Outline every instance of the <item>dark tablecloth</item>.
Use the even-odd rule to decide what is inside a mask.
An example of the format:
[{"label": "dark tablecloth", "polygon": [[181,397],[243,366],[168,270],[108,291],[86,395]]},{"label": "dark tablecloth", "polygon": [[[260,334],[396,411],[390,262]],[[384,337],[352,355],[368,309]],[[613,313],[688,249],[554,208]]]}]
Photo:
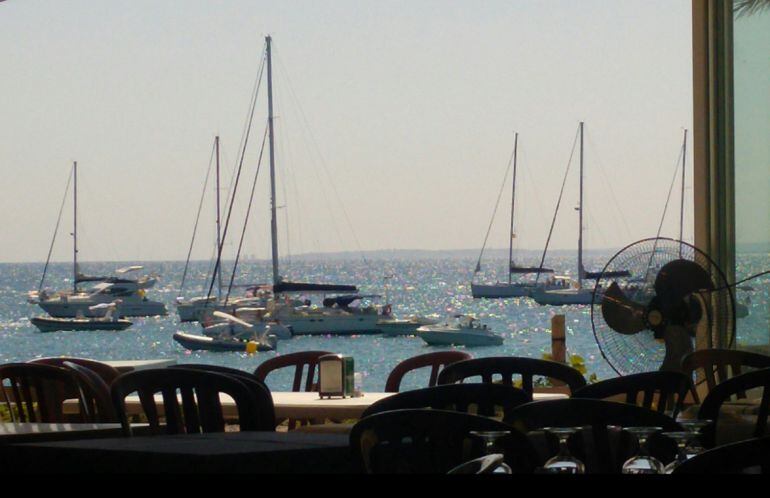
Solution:
[{"label": "dark tablecloth", "polygon": [[197,473],[228,472],[237,473],[349,473],[353,471],[347,435],[262,432],[233,432],[189,435],[154,436],[16,444],[10,444],[0,449],[4,472],[54,472]]}]

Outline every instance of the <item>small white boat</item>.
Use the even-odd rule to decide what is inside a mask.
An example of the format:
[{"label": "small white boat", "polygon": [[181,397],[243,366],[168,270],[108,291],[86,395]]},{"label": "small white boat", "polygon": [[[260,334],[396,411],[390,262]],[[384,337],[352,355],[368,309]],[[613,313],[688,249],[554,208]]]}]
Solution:
[{"label": "small white boat", "polygon": [[[263,315],[259,318],[247,321],[243,319],[243,316],[235,316],[219,311],[215,311],[211,315],[222,320],[204,326],[204,335],[208,337],[233,337],[239,339],[249,339],[253,337],[260,337],[272,335],[281,340],[291,339],[293,335],[292,329],[275,321],[273,321]],[[241,308],[238,312],[250,311],[250,308]],[[260,310],[264,311],[264,309],[259,308],[255,310]]]},{"label": "small white boat", "polygon": [[479,323],[474,317],[463,315],[455,315],[453,324],[449,319],[446,323],[423,326],[417,329],[418,335],[429,345],[439,346],[460,345],[472,347],[473,346],[495,346],[503,344],[503,337],[493,332],[485,325]]},{"label": "small white boat", "polygon": [[37,327],[41,332],[74,331],[115,330],[124,330],[132,325],[131,321],[119,318],[115,313],[121,301],[116,301],[112,303],[104,303],[90,307],[90,311],[104,313],[104,316],[96,318],[88,318],[81,315],[75,318],[35,317],[30,319],[31,323]]},{"label": "small white boat", "polygon": [[399,319],[392,315],[381,316],[376,325],[380,328],[383,336],[390,337],[409,335],[416,335],[419,328],[425,326],[439,324],[438,320],[415,316],[411,316],[405,319]]}]

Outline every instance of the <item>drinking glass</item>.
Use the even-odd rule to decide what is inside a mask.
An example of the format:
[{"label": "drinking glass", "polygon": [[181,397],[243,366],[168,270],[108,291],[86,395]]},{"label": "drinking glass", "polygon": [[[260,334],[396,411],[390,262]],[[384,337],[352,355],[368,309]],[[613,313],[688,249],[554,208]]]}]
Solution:
[{"label": "drinking glass", "polygon": [[637,438],[639,446],[638,454],[629,459],[623,464],[622,471],[623,474],[660,474],[664,473],[664,466],[660,460],[648,454],[647,442],[648,438],[655,432],[662,430],[662,427],[627,427],[623,429]]},{"label": "drinking glass", "polygon": [[542,430],[559,438],[559,452],[553,457],[546,462],[543,468],[549,473],[572,474],[581,474],[585,473],[585,467],[584,463],[570,454],[568,446],[568,440],[570,436],[581,429],[577,427],[560,428],[554,427],[547,427]]},{"label": "drinking glass", "polygon": [[691,420],[680,420],[678,422],[686,431],[694,435],[686,449],[686,453],[689,458],[706,450],[701,446],[699,441],[702,435],[702,429],[712,424],[714,422],[709,419],[695,419]]},{"label": "drinking glass", "polygon": [[677,446],[677,455],[674,460],[665,466],[664,473],[667,474],[671,474],[673,470],[688,459],[687,448],[689,442],[697,437],[697,434],[693,432],[681,431],[677,431],[673,432],[665,432],[662,434],[674,440]]},{"label": "drinking glass", "polygon": [[[497,440],[510,435],[510,431],[470,431],[471,435],[481,438],[484,442],[485,450],[485,455],[491,455],[502,452],[497,450]],[[494,473],[511,474],[512,470],[504,461],[500,466],[493,471]]]}]

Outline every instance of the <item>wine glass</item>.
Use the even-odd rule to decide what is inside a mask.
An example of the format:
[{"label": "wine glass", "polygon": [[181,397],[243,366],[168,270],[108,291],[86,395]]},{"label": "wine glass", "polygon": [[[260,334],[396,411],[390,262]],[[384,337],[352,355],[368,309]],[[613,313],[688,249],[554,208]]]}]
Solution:
[{"label": "wine glass", "polygon": [[648,454],[647,442],[648,438],[655,432],[662,430],[662,427],[627,427],[623,429],[637,438],[639,445],[639,450],[638,454],[629,459],[623,464],[622,471],[623,474],[660,474],[664,473],[664,466],[660,460]]},{"label": "wine glass", "polygon": [[559,453],[545,462],[544,469],[550,473],[571,474],[581,474],[585,473],[585,466],[583,462],[571,455],[567,444],[570,436],[581,429],[577,427],[560,428],[554,427],[546,427],[543,430],[550,434],[555,435],[559,440]]},{"label": "wine glass", "polygon": [[681,420],[678,422],[685,430],[693,435],[693,439],[690,439],[691,444],[687,446],[686,451],[688,458],[706,450],[698,442],[702,435],[702,430],[706,427],[710,426],[713,422],[711,419],[694,419],[692,420]]},{"label": "wine glass", "polygon": [[682,431],[676,431],[672,432],[665,432],[662,434],[674,440],[677,446],[677,456],[670,463],[665,466],[664,473],[667,474],[671,474],[673,470],[688,459],[687,448],[689,442],[698,436],[695,432]]},{"label": "wine glass", "polygon": [[[485,450],[485,455],[492,455],[501,452],[497,450],[497,440],[510,435],[510,431],[470,431],[471,435],[481,438],[484,442]],[[507,464],[503,462],[492,473],[512,474],[512,469]]]}]

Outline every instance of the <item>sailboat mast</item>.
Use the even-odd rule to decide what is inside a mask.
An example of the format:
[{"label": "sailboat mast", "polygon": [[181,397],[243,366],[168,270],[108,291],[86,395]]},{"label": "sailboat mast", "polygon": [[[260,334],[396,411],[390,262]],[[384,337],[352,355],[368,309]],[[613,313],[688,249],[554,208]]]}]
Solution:
[{"label": "sailboat mast", "polygon": [[584,166],[584,122],[580,121],[580,169],[579,173],[580,177],[579,186],[579,227],[578,250],[578,287],[582,289],[582,282],[584,273],[583,262],[583,229],[584,193],[583,188]]},{"label": "sailboat mast", "polygon": [[[685,197],[685,180],[686,164],[687,142],[688,131],[686,128],[684,131],[682,165],[681,190],[680,213],[680,221],[679,240],[683,240],[684,213]],[[682,249],[680,246],[680,258]]]},{"label": "sailboat mast", "polygon": [[278,264],[277,216],[276,209],[275,163],[274,146],[273,104],[272,85],[271,37],[267,36],[266,41],[267,77],[268,101],[268,118],[269,140],[270,176],[271,198],[271,241],[273,285],[279,285],[280,279]]},{"label": "sailboat mast", "polygon": [[73,207],[74,211],[73,218],[73,291],[77,294],[77,284],[78,270],[77,255],[78,251],[77,244],[77,162],[74,160],[73,169]]},{"label": "sailboat mast", "polygon": [[515,133],[514,154],[512,182],[512,189],[511,212],[510,226],[509,243],[508,277],[508,284],[512,283],[513,252],[514,224],[515,195],[517,164],[517,154],[518,132]]},{"label": "sailboat mast", "polygon": [[[217,134],[215,138],[216,160],[216,218],[217,237],[216,239],[217,249],[218,251],[221,243],[221,225],[220,202],[220,138]],[[222,294],[222,272],[218,271],[218,299],[221,300]]]}]

